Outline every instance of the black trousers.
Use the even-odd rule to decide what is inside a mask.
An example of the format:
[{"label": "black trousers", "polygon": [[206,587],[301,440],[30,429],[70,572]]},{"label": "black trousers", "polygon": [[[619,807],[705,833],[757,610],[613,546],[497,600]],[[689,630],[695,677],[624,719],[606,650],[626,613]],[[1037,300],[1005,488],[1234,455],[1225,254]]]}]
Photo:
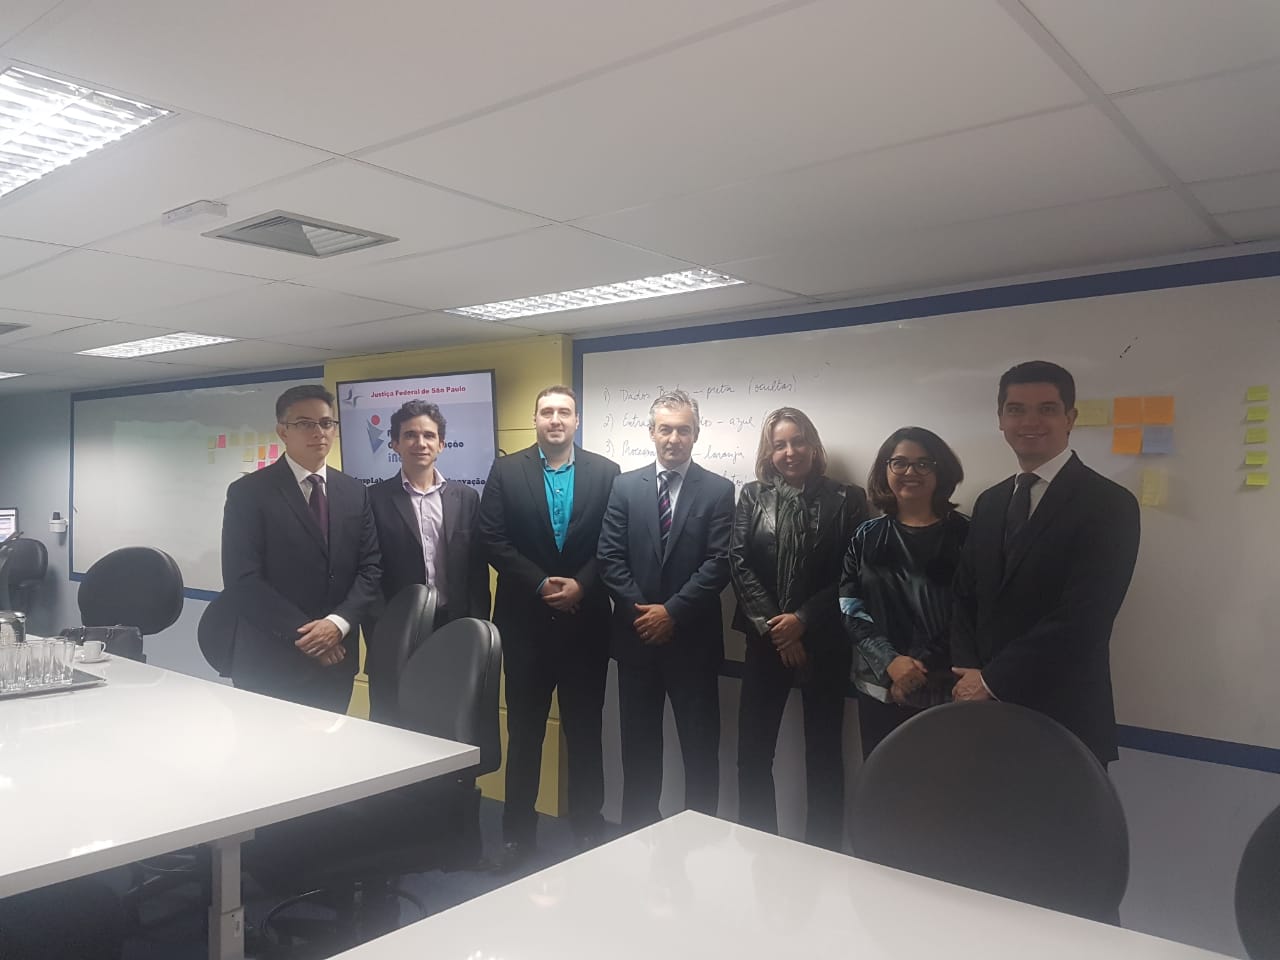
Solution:
[{"label": "black trousers", "polygon": [[[806,841],[812,844],[839,851],[843,845],[844,777],[842,738],[845,699],[852,656],[850,644],[836,641],[821,645],[809,658],[809,666],[800,684],[803,710],[807,796]],[[788,696],[796,679],[795,669],[785,666],[770,641],[749,636],[744,661],[739,716],[738,771],[740,824],[773,833],[778,832],[773,765],[780,725]]]},{"label": "black trousers", "polygon": [[605,638],[576,635],[547,637],[536,650],[522,650],[505,660],[508,744],[507,749],[503,835],[506,842],[533,843],[536,837],[537,814],[535,804],[539,787],[543,745],[553,690],[558,694],[561,724],[567,747],[568,773],[568,810],[572,830],[580,837],[598,834],[603,825],[601,810],[603,803],[602,717],[608,662]]},{"label": "black trousers", "polygon": [[343,670],[343,664],[328,668],[309,671],[299,679],[260,678],[232,680],[235,687],[295,703],[345,715],[349,707],[353,688],[353,676]]},{"label": "black trousers", "polygon": [[624,777],[622,808],[623,828],[633,830],[658,821],[663,772],[663,718],[666,698],[670,698],[680,743],[685,777],[685,807],[714,816],[718,807],[720,722],[718,664],[709,657],[697,662],[668,648],[659,650],[657,656],[641,663],[618,663],[621,752]]},{"label": "black trousers", "polygon": [[895,729],[920,711],[890,702],[883,702],[859,691],[857,698],[862,755],[864,760],[868,758],[876,746]]}]

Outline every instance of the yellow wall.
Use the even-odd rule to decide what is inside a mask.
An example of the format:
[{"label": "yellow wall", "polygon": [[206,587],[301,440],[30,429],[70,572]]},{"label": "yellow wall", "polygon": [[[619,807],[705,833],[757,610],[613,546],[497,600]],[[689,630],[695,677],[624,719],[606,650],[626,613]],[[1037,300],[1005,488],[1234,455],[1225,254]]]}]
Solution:
[{"label": "yellow wall", "polygon": [[[551,335],[446,348],[420,350],[346,358],[325,364],[325,379],[330,391],[341,381],[400,377],[493,369],[495,373],[496,406],[499,449],[510,453],[534,443],[533,410],[535,394],[548,385],[569,383],[572,375],[572,342],[567,336]],[[541,787],[536,808],[545,814],[560,816],[565,809],[565,760],[557,703],[553,702],[544,745]],[[503,738],[504,768],[479,780],[485,796],[503,799],[506,744],[506,709],[503,695],[500,721]],[[367,677],[362,673],[357,677],[349,714],[364,717],[368,715]],[[341,468],[340,453],[336,445],[330,456],[331,465]]]}]

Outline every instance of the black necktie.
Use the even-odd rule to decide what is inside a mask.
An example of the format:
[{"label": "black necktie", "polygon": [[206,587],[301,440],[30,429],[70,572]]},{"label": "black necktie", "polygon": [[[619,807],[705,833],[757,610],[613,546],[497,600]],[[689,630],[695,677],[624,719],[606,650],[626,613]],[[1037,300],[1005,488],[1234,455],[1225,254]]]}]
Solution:
[{"label": "black necktie", "polygon": [[1021,473],[1016,478],[1015,489],[1010,503],[1006,521],[1005,536],[1005,543],[1006,547],[1011,543],[1027,522],[1030,514],[1032,486],[1040,479],[1035,473]]},{"label": "black necktie", "polygon": [[323,478],[317,474],[311,474],[305,478],[312,486],[311,494],[308,501],[308,506],[320,529],[327,544],[329,530],[327,498],[324,491]]},{"label": "black necktie", "polygon": [[665,550],[672,524],[672,508],[669,491],[671,481],[676,475],[676,471],[660,471],[658,475],[659,480],[658,487],[658,503],[660,528],[662,544]]}]

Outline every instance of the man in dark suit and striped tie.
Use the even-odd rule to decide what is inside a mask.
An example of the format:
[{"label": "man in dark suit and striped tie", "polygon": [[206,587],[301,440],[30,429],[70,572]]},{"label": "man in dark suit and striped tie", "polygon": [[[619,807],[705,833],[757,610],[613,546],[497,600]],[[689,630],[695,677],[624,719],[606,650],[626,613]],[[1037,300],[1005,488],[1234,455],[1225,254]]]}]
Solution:
[{"label": "man in dark suit and striped tie", "polygon": [[734,484],[705,470],[690,460],[700,424],[697,402],[677,389],[656,398],[650,409],[650,434],[656,448],[657,462],[624,474],[615,482],[603,523],[598,551],[600,575],[614,599],[612,650],[618,666],[622,760],[624,777],[622,820],[625,828],[637,828],[658,820],[662,778],[664,701],[670,698],[683,753],[686,807],[714,815],[718,804],[720,731],[718,677],[723,655],[723,628],[720,595],[729,580],[728,552],[734,511]]}]

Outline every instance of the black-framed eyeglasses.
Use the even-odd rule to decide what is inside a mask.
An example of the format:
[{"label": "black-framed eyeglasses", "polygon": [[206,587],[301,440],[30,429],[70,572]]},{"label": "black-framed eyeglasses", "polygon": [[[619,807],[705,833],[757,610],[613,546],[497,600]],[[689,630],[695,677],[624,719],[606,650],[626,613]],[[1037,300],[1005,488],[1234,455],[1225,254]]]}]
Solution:
[{"label": "black-framed eyeglasses", "polygon": [[326,433],[332,432],[338,428],[340,421],[330,418],[325,418],[318,420],[304,418],[291,421],[281,421],[288,428],[292,428],[305,433],[313,432],[318,429]]},{"label": "black-framed eyeglasses", "polygon": [[914,469],[917,475],[924,476],[933,474],[937,467],[937,461],[931,458],[923,458],[912,460],[902,457],[893,457],[885,461],[889,469],[894,475],[903,476],[907,474],[909,470]]}]

